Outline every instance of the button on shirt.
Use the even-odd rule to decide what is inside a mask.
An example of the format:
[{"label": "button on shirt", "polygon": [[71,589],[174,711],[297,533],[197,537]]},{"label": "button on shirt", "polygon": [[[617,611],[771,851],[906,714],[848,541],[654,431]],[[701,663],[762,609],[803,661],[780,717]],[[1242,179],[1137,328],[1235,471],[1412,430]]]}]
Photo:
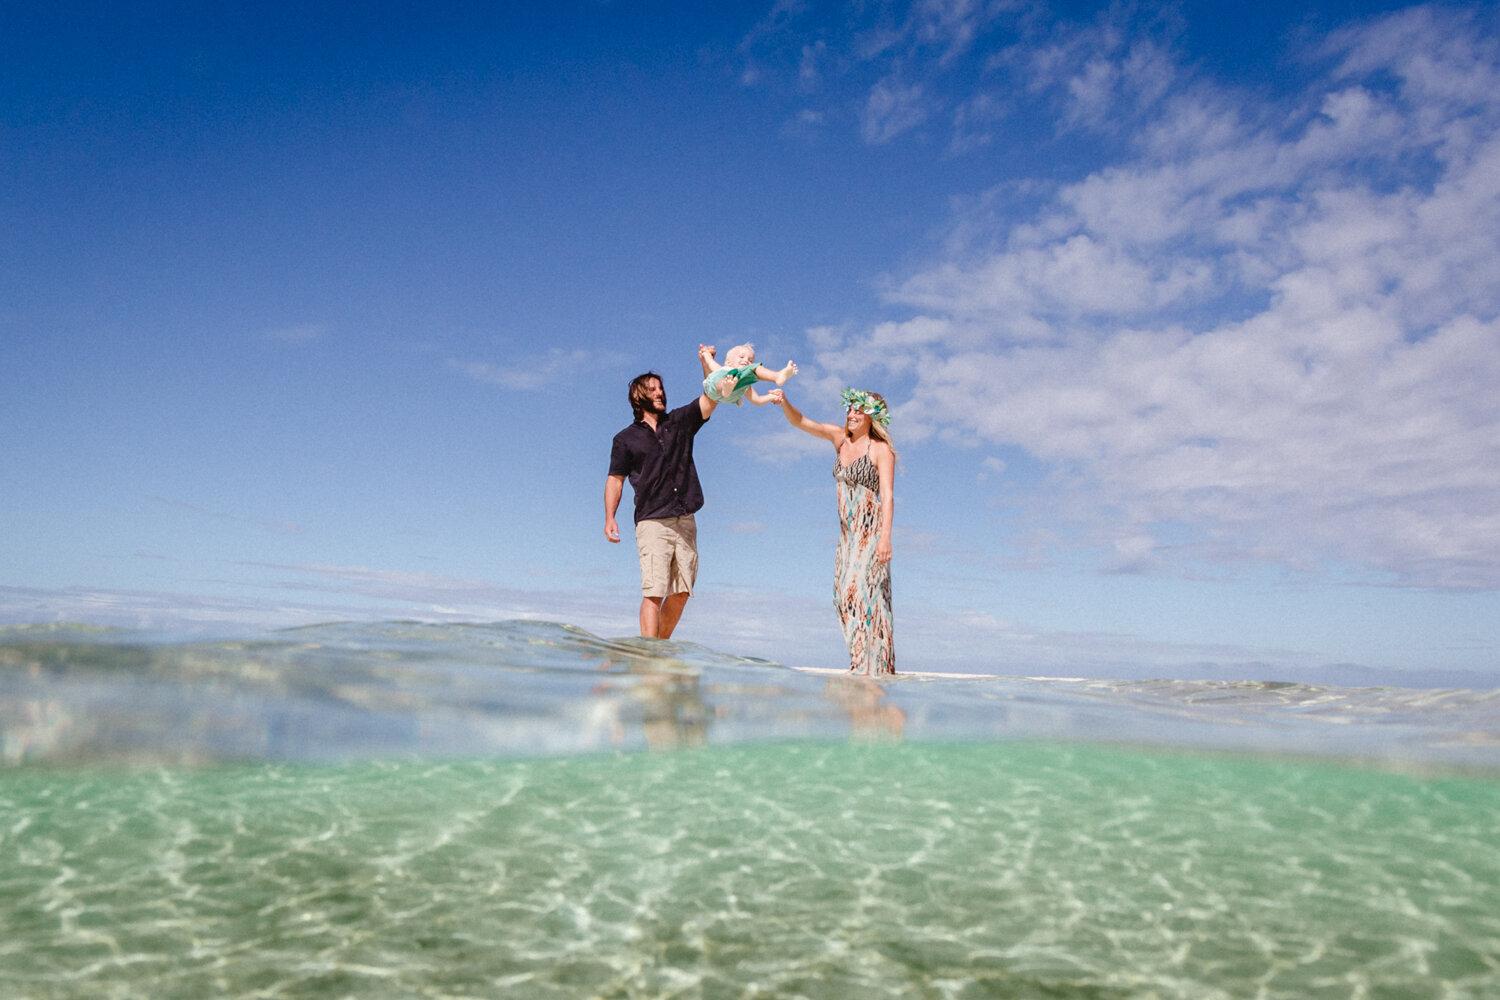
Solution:
[{"label": "button on shirt", "polygon": [[692,403],[660,415],[655,431],[641,419],[614,436],[608,475],[628,477],[634,493],[634,521],[675,517],[693,513],[702,508],[704,500],[693,459],[694,436],[706,421],[697,398]]}]

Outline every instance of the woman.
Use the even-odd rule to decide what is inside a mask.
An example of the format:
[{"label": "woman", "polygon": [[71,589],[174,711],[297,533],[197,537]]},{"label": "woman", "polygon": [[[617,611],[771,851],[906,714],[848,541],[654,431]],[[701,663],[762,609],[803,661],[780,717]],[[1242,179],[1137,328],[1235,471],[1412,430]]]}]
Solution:
[{"label": "woman", "polygon": [[831,442],[838,451],[833,473],[837,484],[841,534],[836,559],[835,603],[850,652],[851,673],[870,675],[895,674],[890,569],[893,512],[893,477],[896,455],[887,429],[890,419],[888,406],[881,395],[847,388],[841,395],[847,410],[843,426],[809,420],[777,389],[767,393],[793,426]]}]

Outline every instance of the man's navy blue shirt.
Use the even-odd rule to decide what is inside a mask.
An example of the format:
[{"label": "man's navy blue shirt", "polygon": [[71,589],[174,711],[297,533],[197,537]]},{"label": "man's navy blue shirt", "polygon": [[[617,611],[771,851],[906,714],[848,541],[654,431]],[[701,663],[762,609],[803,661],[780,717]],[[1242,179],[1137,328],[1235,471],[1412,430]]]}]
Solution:
[{"label": "man's navy blue shirt", "polygon": [[694,436],[706,422],[697,398],[692,403],[660,415],[656,431],[640,419],[613,438],[609,476],[627,476],[634,492],[634,521],[675,517],[693,513],[702,508],[704,499],[693,459]]}]

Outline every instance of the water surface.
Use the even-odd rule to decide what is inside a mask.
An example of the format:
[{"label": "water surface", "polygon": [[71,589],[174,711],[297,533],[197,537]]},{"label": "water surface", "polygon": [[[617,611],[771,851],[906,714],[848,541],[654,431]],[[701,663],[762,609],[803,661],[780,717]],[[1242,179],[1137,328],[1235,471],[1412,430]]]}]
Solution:
[{"label": "water surface", "polygon": [[477,627],[333,626],[231,642],[178,644],[135,635],[10,630],[0,646],[0,996],[11,998],[805,997],[1036,998],[1484,998],[1500,996],[1500,794],[1494,693],[1316,689],[1297,686],[937,678],[860,684],[686,646],[608,640],[542,622]]}]

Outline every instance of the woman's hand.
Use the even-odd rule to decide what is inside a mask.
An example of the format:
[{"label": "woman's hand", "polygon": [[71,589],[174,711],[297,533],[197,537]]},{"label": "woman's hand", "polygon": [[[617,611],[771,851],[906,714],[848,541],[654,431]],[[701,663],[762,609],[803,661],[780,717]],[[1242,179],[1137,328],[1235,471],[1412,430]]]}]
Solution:
[{"label": "woman's hand", "polygon": [[784,393],[778,388],[769,391],[766,395],[767,401],[777,405],[782,405],[785,401]]},{"label": "woman's hand", "polygon": [[875,558],[877,563],[883,565],[888,564],[892,557],[892,549],[889,539],[885,537],[881,537],[876,546],[875,553]]}]

